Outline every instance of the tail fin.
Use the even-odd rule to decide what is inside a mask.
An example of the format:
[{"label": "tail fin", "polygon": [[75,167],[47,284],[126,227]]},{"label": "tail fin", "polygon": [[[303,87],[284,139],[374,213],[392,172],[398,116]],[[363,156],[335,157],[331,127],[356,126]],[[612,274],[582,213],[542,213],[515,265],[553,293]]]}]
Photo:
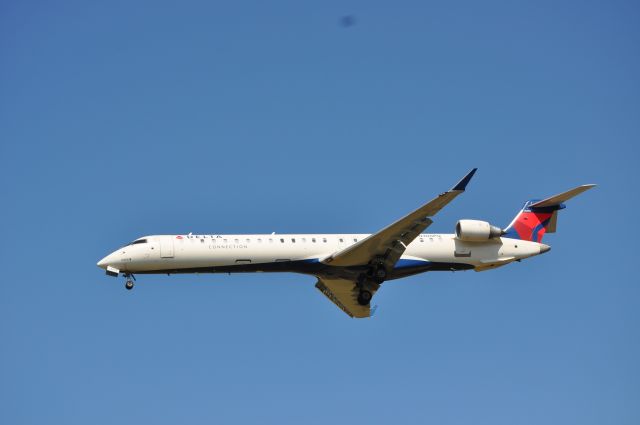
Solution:
[{"label": "tail fin", "polygon": [[504,237],[532,241],[540,243],[545,232],[550,233],[556,232],[558,211],[565,208],[564,202],[595,186],[592,183],[587,185],[583,185],[562,193],[543,200],[532,200],[526,201],[522,209],[516,216],[511,223],[505,230]]}]

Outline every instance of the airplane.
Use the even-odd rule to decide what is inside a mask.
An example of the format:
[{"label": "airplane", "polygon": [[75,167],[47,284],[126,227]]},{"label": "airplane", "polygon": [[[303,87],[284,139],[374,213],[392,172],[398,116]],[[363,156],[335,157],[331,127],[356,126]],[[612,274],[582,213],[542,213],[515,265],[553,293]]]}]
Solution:
[{"label": "airplane", "polygon": [[231,235],[193,234],[143,236],[109,254],[96,264],[110,276],[124,275],[126,289],[132,290],[136,274],[230,273],[247,272],[291,272],[312,275],[318,278],[315,287],[346,314],[353,318],[369,318],[376,309],[371,307],[372,298],[384,282],[431,271],[489,270],[550,251],[550,246],[541,242],[544,234],[556,232],[558,212],[566,207],[564,202],[595,186],[591,184],[583,185],[542,200],[528,200],[505,230],[481,220],[464,219],[457,221],[454,234],[433,234],[424,232],[433,222],[431,218],[464,191],[478,168],[474,168],[452,188],[376,233],[370,234],[245,234]]}]

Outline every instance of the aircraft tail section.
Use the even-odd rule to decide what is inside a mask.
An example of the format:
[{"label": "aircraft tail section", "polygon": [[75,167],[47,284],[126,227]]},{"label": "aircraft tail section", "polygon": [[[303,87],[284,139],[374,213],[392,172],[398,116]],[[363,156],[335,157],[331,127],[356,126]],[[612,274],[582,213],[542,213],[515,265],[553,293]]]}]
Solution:
[{"label": "aircraft tail section", "polygon": [[526,201],[522,209],[516,216],[511,223],[505,230],[504,237],[538,242],[542,242],[542,239],[545,233],[552,233],[556,232],[558,211],[565,208],[564,202],[595,186],[592,183],[587,185],[583,185],[543,200],[530,200]]}]

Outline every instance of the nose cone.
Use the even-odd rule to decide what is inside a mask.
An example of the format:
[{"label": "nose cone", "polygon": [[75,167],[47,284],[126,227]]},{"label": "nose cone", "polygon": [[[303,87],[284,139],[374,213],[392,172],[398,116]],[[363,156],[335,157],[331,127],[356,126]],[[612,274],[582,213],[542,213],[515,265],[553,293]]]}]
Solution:
[{"label": "nose cone", "polygon": [[109,258],[109,256],[106,256],[97,263],[97,266],[103,269],[106,269],[109,264],[108,260]]},{"label": "nose cone", "polygon": [[551,248],[551,247],[545,244],[540,243],[539,245],[540,249],[540,254],[548,252]]}]

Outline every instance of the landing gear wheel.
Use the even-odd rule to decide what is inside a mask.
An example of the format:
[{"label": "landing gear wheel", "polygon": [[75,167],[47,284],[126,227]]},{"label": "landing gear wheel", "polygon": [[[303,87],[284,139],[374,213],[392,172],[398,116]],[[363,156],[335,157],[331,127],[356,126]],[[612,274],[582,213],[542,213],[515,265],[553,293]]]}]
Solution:
[{"label": "landing gear wheel", "polygon": [[374,276],[377,281],[382,282],[386,279],[387,275],[387,271],[386,270],[383,266],[379,266],[374,272]]},{"label": "landing gear wheel", "polygon": [[134,282],[131,280],[127,280],[125,283],[125,287],[128,291],[129,290],[133,289],[134,285]]},{"label": "landing gear wheel", "polygon": [[372,298],[372,294],[370,291],[366,290],[361,290],[359,293],[357,300],[359,304],[364,306],[369,305],[370,302]]}]

